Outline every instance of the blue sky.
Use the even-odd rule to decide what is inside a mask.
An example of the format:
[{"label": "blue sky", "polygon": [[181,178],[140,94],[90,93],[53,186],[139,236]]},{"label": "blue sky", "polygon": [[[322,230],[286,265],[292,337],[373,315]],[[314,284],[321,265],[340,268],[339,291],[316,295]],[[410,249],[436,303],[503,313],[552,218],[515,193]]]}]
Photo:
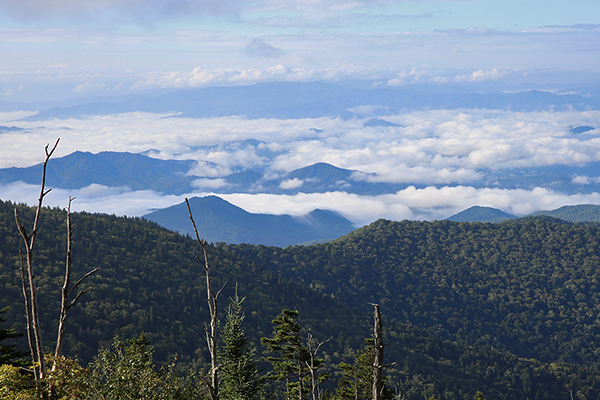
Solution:
[{"label": "blue sky", "polygon": [[106,96],[130,94],[140,90],[203,86],[218,84],[246,84],[266,80],[315,80],[374,79],[384,84],[439,83],[460,82],[460,77],[478,73],[478,79],[517,85],[526,82],[546,85],[600,82],[600,2],[593,0],[549,1],[433,0],[411,1],[361,0],[258,1],[226,0],[107,0],[102,2],[89,0],[1,0],[0,7],[0,99],[10,101],[55,100],[97,95]]}]

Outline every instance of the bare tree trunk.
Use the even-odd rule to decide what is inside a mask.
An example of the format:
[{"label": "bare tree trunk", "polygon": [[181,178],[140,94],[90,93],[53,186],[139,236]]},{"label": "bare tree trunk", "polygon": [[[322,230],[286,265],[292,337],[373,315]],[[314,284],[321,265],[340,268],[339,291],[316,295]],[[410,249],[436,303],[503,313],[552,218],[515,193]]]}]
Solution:
[{"label": "bare tree trunk", "polygon": [[[25,307],[26,314],[28,342],[32,359],[32,365],[36,366],[37,362],[37,352],[35,349],[35,347],[32,323],[30,311],[31,309],[30,303],[30,299],[27,288],[27,282],[25,272],[24,261],[22,252],[20,249],[20,268]],[[39,370],[34,367],[34,380],[37,382],[39,379]]]},{"label": "bare tree trunk", "polygon": [[203,260],[198,257],[195,258],[204,266],[206,278],[207,302],[210,315],[210,326],[205,326],[207,345],[211,359],[210,381],[204,380],[208,387],[211,400],[219,400],[219,387],[218,374],[220,367],[218,364],[217,356],[216,331],[218,322],[217,315],[217,299],[223,288],[222,288],[215,294],[212,290],[211,285],[210,268],[208,260],[207,242],[199,238],[199,236],[188,199],[186,198],[186,202],[190,219],[192,223],[197,241],[203,250]]},{"label": "bare tree trunk", "polygon": [[323,342],[319,342],[316,347],[317,348],[312,349],[313,338],[312,334],[309,333],[307,338],[309,355],[310,355],[310,360],[306,362],[309,369],[311,377],[311,385],[312,399],[317,400],[321,397],[317,390],[318,384],[315,374],[317,368],[315,365],[315,359],[320,347],[331,340],[330,338]]},{"label": "bare tree trunk", "polygon": [[[98,271],[97,267],[86,274],[70,287],[71,269],[72,260],[71,255],[72,231],[70,215],[71,209],[71,203],[75,198],[69,197],[66,220],[67,230],[67,244],[65,268],[65,278],[62,290],[61,313],[60,311],[58,334],[55,352],[55,358],[58,358],[61,354],[64,341],[66,318],[67,320],[67,313],[71,307],[75,305],[79,298],[88,291],[87,289],[79,292],[73,300],[69,303],[69,296],[86,278]],[[56,370],[56,364],[54,364],[52,369]]]},{"label": "bare tree trunk", "polygon": [[34,374],[39,395],[40,393],[39,381],[45,379],[46,373],[46,369],[40,324],[39,323],[37,297],[37,290],[34,279],[35,277],[33,265],[33,250],[39,227],[39,221],[44,198],[52,189],[45,191],[45,184],[47,163],[58,145],[60,139],[57,140],[51,150],[49,150],[49,143],[45,148],[46,157],[43,166],[41,188],[36,212],[31,233],[30,235],[21,222],[19,216],[17,208],[14,209],[16,223],[25,245],[27,264],[27,279],[23,279],[24,285],[24,294],[29,294],[29,301],[25,301],[29,321],[33,332],[34,344],[34,349],[32,349],[32,358],[37,362],[34,366]]},{"label": "bare tree trunk", "polygon": [[384,346],[382,336],[382,330],[383,328],[380,309],[378,304],[373,304],[374,308],[374,321],[373,342],[374,350],[373,373],[373,377],[372,396],[373,400],[380,400],[382,394],[383,384],[382,369],[384,368],[383,361]]}]

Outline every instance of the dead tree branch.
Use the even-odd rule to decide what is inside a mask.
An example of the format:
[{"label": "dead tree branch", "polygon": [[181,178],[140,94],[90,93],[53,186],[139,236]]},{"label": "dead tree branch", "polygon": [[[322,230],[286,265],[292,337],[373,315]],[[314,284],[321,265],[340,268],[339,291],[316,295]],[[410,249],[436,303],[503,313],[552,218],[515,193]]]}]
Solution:
[{"label": "dead tree branch", "polygon": [[317,387],[319,383],[317,377],[315,376],[315,372],[319,365],[315,365],[316,356],[320,348],[332,339],[330,338],[322,342],[318,342],[316,348],[313,349],[313,337],[311,333],[308,333],[307,341],[307,345],[310,358],[306,363],[306,364],[309,369],[311,377],[311,385],[312,399],[317,400],[321,398],[320,393],[318,393]]},{"label": "dead tree branch", "polygon": [[383,326],[379,304],[369,303],[374,306],[374,324],[373,337],[374,359],[372,367],[373,369],[373,377],[372,396],[373,400],[381,400],[384,386],[383,383],[383,368],[390,366],[395,365],[395,362],[387,365],[383,364],[384,347],[386,346],[383,342]]},{"label": "dead tree branch", "polygon": [[30,235],[20,220],[17,208],[14,210],[17,227],[22,237],[25,246],[27,265],[27,279],[23,279],[24,285],[24,295],[29,295],[29,301],[25,301],[28,316],[28,331],[33,331],[34,345],[32,351],[32,358],[34,361],[34,376],[36,380],[36,384],[46,376],[46,369],[40,324],[39,323],[37,297],[37,290],[34,279],[35,277],[33,265],[33,250],[39,227],[39,222],[44,198],[52,189],[46,190],[45,187],[47,164],[58,144],[60,139],[58,139],[50,150],[48,143],[45,148],[45,159],[43,163],[42,178],[40,193],[36,212],[32,228]]},{"label": "dead tree branch", "polygon": [[207,346],[211,359],[210,381],[203,379],[209,390],[211,400],[218,400],[219,396],[219,387],[218,374],[220,367],[217,358],[217,342],[216,333],[218,321],[217,316],[217,299],[224,287],[214,293],[211,287],[210,265],[208,259],[208,247],[207,242],[199,237],[198,231],[192,213],[188,199],[186,198],[186,202],[190,219],[192,223],[196,239],[203,251],[203,259],[197,256],[195,257],[204,268],[206,279],[207,302],[210,315],[210,326],[205,326]]},{"label": "dead tree branch", "polygon": [[[81,290],[73,300],[69,302],[69,296],[86,278],[98,271],[98,268],[93,269],[87,273],[74,284],[70,288],[72,258],[71,255],[72,234],[71,217],[71,203],[75,198],[69,197],[69,201],[67,209],[66,223],[67,227],[67,243],[65,269],[65,278],[62,290],[61,313],[60,311],[58,334],[55,352],[55,359],[57,359],[61,354],[64,341],[65,331],[65,326],[67,317],[67,313],[70,308],[75,305],[78,299],[89,290]],[[53,365],[53,370],[56,370],[56,364]]]}]

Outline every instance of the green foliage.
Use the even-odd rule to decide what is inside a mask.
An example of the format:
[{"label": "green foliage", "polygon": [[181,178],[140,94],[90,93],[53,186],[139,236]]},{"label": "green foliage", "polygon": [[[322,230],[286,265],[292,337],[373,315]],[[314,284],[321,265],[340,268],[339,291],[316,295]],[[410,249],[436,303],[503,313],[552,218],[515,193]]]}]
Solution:
[{"label": "green foliage", "polygon": [[[336,400],[368,399],[372,398],[373,376],[373,365],[375,357],[375,352],[372,339],[367,339],[365,346],[361,349],[357,350],[352,364],[343,362],[338,365],[341,370],[343,375],[339,380],[335,395]],[[382,395],[382,399],[394,399],[394,392],[385,384],[387,380],[384,375],[384,387]]]},{"label": "green foliage", "polygon": [[[5,364],[10,364],[16,366],[24,365],[25,361],[20,358],[24,357],[29,353],[15,350],[16,344],[0,344],[0,365]],[[0,329],[0,342],[17,338],[24,335],[21,333],[17,333],[14,329]],[[11,306],[7,306],[0,310],[0,314],[5,313]],[[0,322],[5,322],[6,320],[0,317]]]},{"label": "green foliage", "polygon": [[170,399],[196,399],[204,397],[197,377],[193,374],[184,379],[175,375],[173,365],[159,373],[152,359],[153,351],[143,332],[139,337],[124,342],[118,338],[114,338],[113,350],[107,349],[101,350],[90,365],[91,371],[91,376],[90,380],[93,390],[89,392],[87,398],[95,400],[124,399],[144,399],[149,400]]},{"label": "green foliage", "polygon": [[33,377],[25,375],[18,367],[8,364],[0,365],[0,398],[4,400],[27,400],[34,399],[36,395],[35,390],[32,386],[31,379]]},{"label": "green foliage", "polygon": [[223,400],[253,400],[262,398],[265,378],[260,376],[258,364],[255,359],[256,349],[249,346],[241,326],[245,316],[242,306],[243,298],[239,298],[236,291],[235,297],[230,298],[230,303],[227,309],[226,323],[221,332],[221,338],[224,343],[219,352],[219,359],[221,366],[221,378],[220,395]]},{"label": "green foliage", "polygon": [[271,339],[267,337],[261,339],[270,352],[276,354],[276,356],[270,356],[265,358],[272,364],[274,371],[273,379],[286,382],[286,398],[289,399],[296,397],[303,400],[306,395],[305,386],[303,381],[306,373],[305,363],[310,359],[310,355],[306,346],[302,345],[300,335],[301,327],[298,322],[299,311],[285,309],[272,321],[273,325],[274,335]]},{"label": "green foliage", "polygon": [[61,356],[57,358],[48,356],[46,357],[47,365],[52,366],[48,372],[48,376],[43,383],[47,390],[52,393],[55,400],[61,400],[82,399],[87,398],[88,394],[95,389],[90,380],[90,371],[81,367],[77,361],[71,358]]},{"label": "green foliage", "polygon": [[[497,400],[524,398],[550,400],[568,398],[598,398],[600,391],[600,329],[596,321],[600,310],[600,228],[550,219],[513,220],[498,224],[380,220],[334,242],[310,246],[277,247],[209,244],[216,288],[227,280],[240,282],[240,291],[248,294],[243,306],[247,311],[244,333],[250,347],[257,347],[257,356],[266,355],[259,338],[271,335],[273,318],[284,308],[300,311],[303,328],[319,337],[333,337],[323,353],[323,368],[334,378],[323,386],[331,391],[342,374],[331,366],[351,362],[370,330],[369,302],[380,304],[385,315],[386,361],[398,363],[386,370],[390,386],[407,399],[472,399],[478,390]],[[109,346],[114,336],[131,337],[143,329],[154,345],[156,363],[165,366],[170,355],[178,354],[178,368],[203,365],[208,361],[202,327],[209,318],[205,303],[205,281],[203,271],[194,258],[195,242],[140,219],[74,213],[73,273],[76,277],[98,266],[101,270],[84,284],[91,290],[70,312],[64,354],[78,358],[84,366],[100,349]],[[64,213],[57,209],[45,209],[36,249],[41,321],[46,347],[52,349],[64,267]],[[18,270],[19,237],[14,224],[13,204],[0,202],[0,304],[12,306],[2,315],[8,328],[23,333],[25,321]],[[23,222],[33,218],[32,209],[18,205]],[[25,338],[17,338],[17,351],[26,348]],[[225,287],[222,296],[234,296],[233,288]]]}]

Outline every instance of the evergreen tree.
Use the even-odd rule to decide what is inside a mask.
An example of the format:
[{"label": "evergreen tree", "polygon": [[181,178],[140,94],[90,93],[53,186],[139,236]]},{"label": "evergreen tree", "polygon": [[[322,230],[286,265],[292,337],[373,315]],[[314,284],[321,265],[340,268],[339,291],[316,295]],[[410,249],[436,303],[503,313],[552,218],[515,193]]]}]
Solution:
[{"label": "evergreen tree", "polygon": [[[364,347],[355,354],[354,364],[340,363],[339,366],[342,371],[343,375],[338,382],[338,387],[334,396],[338,400],[372,399],[373,371],[373,363],[375,355],[375,351],[372,339],[367,339]],[[382,399],[390,399],[394,398],[394,394],[392,390],[384,384],[382,395]]]},{"label": "evergreen tree", "polygon": [[301,327],[298,322],[298,311],[284,309],[281,314],[272,321],[274,328],[274,338],[261,338],[262,341],[272,353],[278,354],[279,356],[266,357],[266,360],[271,362],[275,372],[272,377],[273,379],[286,382],[286,398],[289,400],[295,397],[301,400],[306,398],[303,382],[306,372],[305,364],[310,358],[310,354],[307,348],[302,345],[300,337]]},{"label": "evergreen tree", "polygon": [[[7,364],[17,366],[23,365],[25,361],[20,358],[29,354],[26,352],[15,351],[15,344],[10,345],[6,345],[0,344],[0,365]],[[23,333],[18,333],[13,329],[0,329],[0,342],[4,341],[4,340],[17,338],[23,336]],[[0,310],[0,314],[4,313],[10,308],[8,306]],[[5,319],[0,317],[0,322],[5,322]]]},{"label": "evergreen tree", "polygon": [[249,346],[241,326],[245,316],[242,307],[242,303],[245,298],[239,298],[236,290],[235,298],[230,298],[230,304],[227,309],[226,323],[221,334],[224,343],[219,352],[221,366],[221,380],[220,395],[223,400],[251,400],[261,398],[264,384],[264,378],[260,376],[255,354],[256,349]]}]

